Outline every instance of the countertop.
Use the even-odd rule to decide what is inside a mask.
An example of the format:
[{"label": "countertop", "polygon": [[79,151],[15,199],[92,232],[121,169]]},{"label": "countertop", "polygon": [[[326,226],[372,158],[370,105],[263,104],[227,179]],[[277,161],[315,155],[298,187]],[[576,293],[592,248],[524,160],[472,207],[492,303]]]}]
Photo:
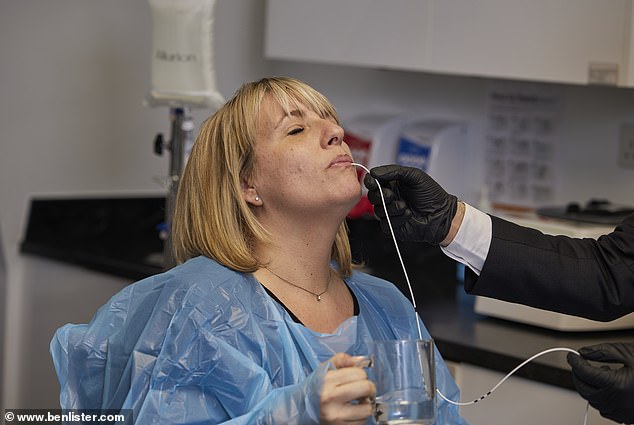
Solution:
[{"label": "countertop", "polygon": [[[25,238],[20,246],[22,252],[65,262],[127,278],[139,279],[162,271],[163,242],[159,236],[164,219],[164,198],[159,196],[139,197],[47,199],[36,199],[32,201]],[[456,263],[447,257],[436,247],[425,247],[420,244],[409,245],[404,243],[401,248],[405,262],[410,270],[424,272],[424,282],[417,282],[416,300],[419,314],[445,360],[467,363],[500,372],[507,373],[531,356],[546,349],[557,347],[577,349],[583,346],[612,341],[634,342],[634,330],[602,332],[562,332],[483,316],[474,312],[474,297],[466,294],[456,275]],[[355,261],[363,263],[372,274],[393,282],[407,295],[407,291],[392,243],[387,243],[376,220],[361,220],[349,221],[351,245]],[[573,387],[565,352],[547,354],[524,366],[517,372],[519,376],[569,389]]]},{"label": "countertop", "polygon": [[[424,305],[418,308],[421,317],[444,359],[455,362],[463,362],[504,373],[508,373],[525,360],[544,350],[557,347],[563,347],[577,350],[581,347],[606,342],[634,342],[634,330],[586,332],[575,332],[557,331],[495,318],[484,316],[473,311],[475,297],[464,293],[462,288],[458,286],[455,299],[442,300]],[[514,376],[518,376],[568,389],[574,389],[569,366],[566,360],[567,352],[556,352],[543,355],[519,369]]]},{"label": "countertop", "polygon": [[24,238],[20,246],[20,252],[35,255],[77,265],[117,276],[133,279],[139,279],[163,271],[163,241],[160,236],[164,220],[165,197],[148,195],[141,197],[124,196],[103,198],[93,197],[51,198],[36,198],[31,201]]}]

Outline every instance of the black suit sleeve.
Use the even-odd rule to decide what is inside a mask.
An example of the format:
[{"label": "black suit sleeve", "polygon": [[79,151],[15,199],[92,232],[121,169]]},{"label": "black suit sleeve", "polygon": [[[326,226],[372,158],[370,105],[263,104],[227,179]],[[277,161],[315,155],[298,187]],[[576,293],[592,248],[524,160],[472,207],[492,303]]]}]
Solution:
[{"label": "black suit sleeve", "polygon": [[469,293],[527,305],[539,308],[602,321],[612,320],[634,311],[634,215],[630,215],[614,231],[595,240],[546,235],[534,229],[526,228],[492,216],[492,239],[490,249],[479,277],[469,270],[465,277],[465,290]]}]

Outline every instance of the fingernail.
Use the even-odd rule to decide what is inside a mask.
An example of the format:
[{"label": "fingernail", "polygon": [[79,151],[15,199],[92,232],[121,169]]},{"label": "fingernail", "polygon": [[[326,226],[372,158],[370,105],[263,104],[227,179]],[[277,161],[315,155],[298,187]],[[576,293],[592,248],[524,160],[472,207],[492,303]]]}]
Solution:
[{"label": "fingernail", "polygon": [[371,367],[371,359],[365,356],[355,356],[354,358],[355,362],[354,366],[357,367]]}]

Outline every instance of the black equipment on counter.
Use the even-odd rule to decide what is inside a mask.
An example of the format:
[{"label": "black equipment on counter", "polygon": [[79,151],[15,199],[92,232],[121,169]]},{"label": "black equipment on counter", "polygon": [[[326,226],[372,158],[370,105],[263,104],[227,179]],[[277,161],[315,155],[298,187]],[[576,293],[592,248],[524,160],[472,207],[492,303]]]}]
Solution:
[{"label": "black equipment on counter", "polygon": [[577,203],[571,203],[562,207],[550,207],[538,208],[536,211],[538,215],[548,217],[588,223],[612,225],[617,225],[626,217],[634,212],[634,207],[611,203],[610,201],[601,199],[591,199],[583,206]]}]

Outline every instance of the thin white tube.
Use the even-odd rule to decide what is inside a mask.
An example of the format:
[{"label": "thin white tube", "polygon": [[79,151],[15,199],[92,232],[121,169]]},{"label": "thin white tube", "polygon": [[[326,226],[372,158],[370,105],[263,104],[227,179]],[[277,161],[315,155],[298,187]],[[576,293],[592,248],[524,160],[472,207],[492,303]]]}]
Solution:
[{"label": "thin white tube", "polygon": [[487,392],[477,399],[467,402],[459,402],[453,401],[447,398],[437,389],[437,392],[441,398],[450,403],[459,406],[464,406],[474,404],[484,399],[490,395],[500,386],[512,375],[518,371],[522,367],[536,358],[549,353],[559,351],[565,351],[574,353],[578,355],[580,354],[577,351],[569,348],[561,347],[557,347],[555,348],[551,348],[540,352],[534,355],[523,362],[516,367],[503,378],[493,387]]}]

